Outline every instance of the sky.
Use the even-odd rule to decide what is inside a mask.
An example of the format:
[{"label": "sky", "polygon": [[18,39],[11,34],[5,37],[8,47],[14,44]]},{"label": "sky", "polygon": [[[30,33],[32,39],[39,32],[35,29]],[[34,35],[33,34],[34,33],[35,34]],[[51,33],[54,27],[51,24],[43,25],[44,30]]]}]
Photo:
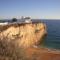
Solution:
[{"label": "sky", "polygon": [[45,19],[60,19],[60,0],[0,0],[0,19],[12,18],[16,17],[17,18],[21,18],[21,16],[30,16],[32,18]]}]

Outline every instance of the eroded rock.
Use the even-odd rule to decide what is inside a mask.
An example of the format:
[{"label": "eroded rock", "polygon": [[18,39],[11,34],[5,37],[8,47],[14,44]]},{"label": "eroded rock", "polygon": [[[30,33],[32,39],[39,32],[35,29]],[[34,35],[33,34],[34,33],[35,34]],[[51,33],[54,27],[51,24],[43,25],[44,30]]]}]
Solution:
[{"label": "eroded rock", "polygon": [[6,38],[8,42],[12,40],[14,40],[15,44],[17,44],[21,47],[25,48],[30,47],[34,45],[38,44],[39,41],[41,41],[43,36],[47,33],[46,30],[46,25],[43,23],[31,23],[27,24],[12,24],[4,26],[1,27],[0,25],[1,29],[4,29],[2,30],[4,31],[0,30],[1,31],[0,34],[1,39],[0,37],[1,41],[4,37],[4,40]]}]

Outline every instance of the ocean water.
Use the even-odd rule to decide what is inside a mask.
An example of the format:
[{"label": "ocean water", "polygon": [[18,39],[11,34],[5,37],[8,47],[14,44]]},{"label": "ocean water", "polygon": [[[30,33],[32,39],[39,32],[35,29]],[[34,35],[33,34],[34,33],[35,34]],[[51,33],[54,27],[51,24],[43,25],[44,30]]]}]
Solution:
[{"label": "ocean water", "polygon": [[47,25],[47,33],[48,33],[46,38],[43,40],[42,45],[43,46],[48,48],[59,49],[60,49],[60,20],[40,20],[43,22]]},{"label": "ocean water", "polygon": [[45,47],[55,49],[59,49],[60,51],[60,20],[55,19],[55,20],[50,19],[52,20],[48,19],[47,20],[45,19],[40,19],[42,20],[35,19],[37,20],[33,20],[33,22],[42,22],[46,24],[47,28],[47,35],[45,39],[43,40],[41,45],[39,46],[42,47],[40,46]]}]

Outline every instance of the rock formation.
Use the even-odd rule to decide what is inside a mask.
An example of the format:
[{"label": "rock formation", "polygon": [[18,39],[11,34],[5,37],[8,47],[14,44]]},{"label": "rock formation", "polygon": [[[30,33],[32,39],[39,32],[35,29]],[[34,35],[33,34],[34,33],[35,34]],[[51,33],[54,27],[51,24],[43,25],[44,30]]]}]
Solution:
[{"label": "rock formation", "polygon": [[43,23],[26,23],[18,24],[20,23],[16,24],[17,23],[13,24],[9,24],[4,26],[5,25],[1,26],[0,27],[0,40],[5,39],[3,40],[7,39],[7,42],[14,41],[16,45],[17,43],[19,47],[21,47],[25,48],[30,47],[34,45],[36,45],[40,42],[41,42],[43,36],[47,33],[46,30],[46,25]]}]

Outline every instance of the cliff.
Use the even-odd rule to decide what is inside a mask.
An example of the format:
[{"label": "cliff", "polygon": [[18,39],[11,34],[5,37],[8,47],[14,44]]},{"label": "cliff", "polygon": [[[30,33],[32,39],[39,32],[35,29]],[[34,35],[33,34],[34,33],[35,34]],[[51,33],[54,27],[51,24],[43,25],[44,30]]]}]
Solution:
[{"label": "cliff", "polygon": [[29,47],[36,45],[40,42],[41,42],[42,38],[42,36],[43,38],[46,33],[47,33],[46,30],[46,25],[43,23],[26,23],[18,24],[20,23],[17,24],[16,22],[15,24],[11,24],[5,25],[0,26],[0,38],[1,36],[0,40],[4,39],[8,41],[6,42],[14,41],[14,43],[18,45],[20,47],[26,48]]},{"label": "cliff", "polygon": [[[47,33],[46,29],[46,25],[43,23],[27,23],[29,24],[25,23],[21,23],[23,24],[17,23],[19,24],[15,23],[14,24],[2,25],[0,25],[0,60],[60,60],[60,51],[56,50],[54,50],[46,48],[40,48],[42,47],[38,48],[39,47],[35,48],[34,45],[38,45],[39,43],[40,41],[40,44],[43,38],[46,34]],[[25,48],[27,49],[22,49]]]}]

